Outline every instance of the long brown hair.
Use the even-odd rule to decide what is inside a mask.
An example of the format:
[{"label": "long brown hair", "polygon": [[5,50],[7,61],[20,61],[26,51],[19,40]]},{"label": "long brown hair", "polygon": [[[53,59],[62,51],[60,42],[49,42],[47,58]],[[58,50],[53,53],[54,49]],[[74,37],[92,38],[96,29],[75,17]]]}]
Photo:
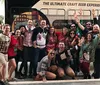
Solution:
[{"label": "long brown hair", "polygon": [[93,34],[92,33],[87,33],[85,37],[85,42],[87,42],[87,36],[90,34],[91,36],[91,41],[90,42],[94,41],[93,40]]}]

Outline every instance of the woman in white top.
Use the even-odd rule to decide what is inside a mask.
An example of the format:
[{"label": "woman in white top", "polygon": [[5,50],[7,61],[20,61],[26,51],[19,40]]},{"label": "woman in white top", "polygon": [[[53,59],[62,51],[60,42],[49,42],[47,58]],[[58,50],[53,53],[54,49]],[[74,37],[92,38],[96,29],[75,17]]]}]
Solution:
[{"label": "woman in white top", "polygon": [[[41,60],[38,64],[37,71],[37,75],[35,79],[36,80],[43,80],[43,81],[47,79],[55,79],[56,78],[56,74],[52,72],[49,70],[52,59],[54,58],[56,53],[55,52],[54,50],[50,50],[48,54],[49,55],[47,55],[41,59]],[[56,69],[58,68],[56,67],[55,67]]]}]

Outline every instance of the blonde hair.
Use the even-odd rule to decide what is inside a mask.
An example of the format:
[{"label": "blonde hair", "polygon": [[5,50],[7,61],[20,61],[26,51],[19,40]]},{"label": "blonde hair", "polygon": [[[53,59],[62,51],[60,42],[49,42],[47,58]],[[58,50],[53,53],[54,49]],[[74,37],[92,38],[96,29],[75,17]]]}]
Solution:
[{"label": "blonde hair", "polygon": [[51,53],[54,51],[55,53],[55,50],[54,49],[50,49],[48,52],[48,57],[50,54]]}]

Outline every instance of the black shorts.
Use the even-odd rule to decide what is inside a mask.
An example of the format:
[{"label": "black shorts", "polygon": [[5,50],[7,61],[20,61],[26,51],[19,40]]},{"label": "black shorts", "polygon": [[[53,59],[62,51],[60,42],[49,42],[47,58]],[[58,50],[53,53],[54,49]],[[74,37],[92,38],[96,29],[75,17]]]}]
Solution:
[{"label": "black shorts", "polygon": [[14,58],[14,60],[16,56],[8,56],[8,61]]}]

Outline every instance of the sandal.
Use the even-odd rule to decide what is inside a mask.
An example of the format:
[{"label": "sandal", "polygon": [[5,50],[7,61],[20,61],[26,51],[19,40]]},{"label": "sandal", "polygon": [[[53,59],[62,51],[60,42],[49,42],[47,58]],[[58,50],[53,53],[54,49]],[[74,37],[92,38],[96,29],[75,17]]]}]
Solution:
[{"label": "sandal", "polygon": [[9,82],[12,81],[16,81],[16,79],[14,78],[10,78],[6,80]]}]

